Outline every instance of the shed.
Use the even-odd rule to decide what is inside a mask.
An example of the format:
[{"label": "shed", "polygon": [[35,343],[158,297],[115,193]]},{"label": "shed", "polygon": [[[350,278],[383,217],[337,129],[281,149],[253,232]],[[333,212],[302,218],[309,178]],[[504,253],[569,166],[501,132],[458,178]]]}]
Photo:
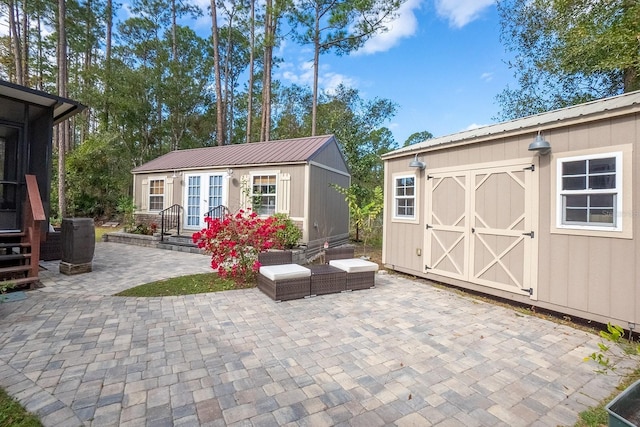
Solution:
[{"label": "shed", "polygon": [[[633,188],[640,188],[638,145],[640,138],[640,91],[429,140],[383,155],[385,176],[385,202],[383,236],[383,264],[390,269],[598,322],[613,322],[633,329],[640,321],[640,226],[634,224],[640,213],[640,197],[635,197]],[[529,151],[533,141],[547,141],[552,150]]]},{"label": "shed", "polygon": [[337,140],[332,134],[312,137],[174,151],[133,169],[134,202],[137,208],[136,217],[139,222],[159,222],[162,212],[177,206],[183,212],[181,224],[188,233],[204,228],[204,217],[222,206],[233,212],[246,208],[251,208],[262,216],[285,213],[301,228],[303,235],[301,244],[306,245],[308,254],[318,252],[326,241],[333,246],[349,241],[349,212],[344,196],[330,186],[334,184],[343,187],[350,186],[350,174]]}]

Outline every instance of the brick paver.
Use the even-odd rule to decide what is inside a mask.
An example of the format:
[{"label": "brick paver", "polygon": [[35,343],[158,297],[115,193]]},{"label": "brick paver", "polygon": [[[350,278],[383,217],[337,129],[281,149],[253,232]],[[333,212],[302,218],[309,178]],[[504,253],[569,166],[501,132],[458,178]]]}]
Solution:
[{"label": "brick paver", "polygon": [[569,425],[577,420],[578,413],[611,394],[619,377],[595,374],[592,366],[581,359],[597,349],[598,337],[566,326],[528,316],[397,275],[379,275],[374,289],[275,303],[256,289],[176,297],[134,299],[109,296],[132,286],[172,276],[210,271],[206,256],[108,243],[97,243],[93,272],[75,276],[60,275],[56,262],[43,262],[42,289],[29,292],[26,300],[0,304],[0,385],[41,418],[44,426],[239,425],[350,425],[354,426],[399,425]]}]

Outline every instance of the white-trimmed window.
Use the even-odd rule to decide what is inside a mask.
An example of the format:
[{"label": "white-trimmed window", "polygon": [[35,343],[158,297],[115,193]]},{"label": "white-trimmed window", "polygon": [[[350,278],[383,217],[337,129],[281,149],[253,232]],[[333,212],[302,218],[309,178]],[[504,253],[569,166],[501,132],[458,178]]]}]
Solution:
[{"label": "white-trimmed window", "polygon": [[415,175],[408,175],[404,176],[396,176],[394,179],[394,217],[400,219],[415,219],[416,211],[416,202],[415,198],[416,190],[416,180]]},{"label": "white-trimmed window", "polygon": [[165,181],[164,179],[149,179],[149,211],[160,211],[164,209],[164,203]]},{"label": "white-trimmed window", "polygon": [[273,174],[266,175],[252,175],[252,191],[251,193],[252,207],[255,212],[260,215],[272,215],[276,213],[276,187],[277,175]]},{"label": "white-trimmed window", "polygon": [[563,158],[558,159],[557,166],[558,185],[557,216],[557,224],[559,228],[570,228],[600,230],[621,230],[622,194],[622,152]]}]

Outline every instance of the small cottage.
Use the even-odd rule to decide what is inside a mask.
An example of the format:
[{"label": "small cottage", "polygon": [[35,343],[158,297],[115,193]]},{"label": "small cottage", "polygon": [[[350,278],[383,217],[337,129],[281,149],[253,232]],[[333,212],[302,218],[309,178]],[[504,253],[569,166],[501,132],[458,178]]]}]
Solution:
[{"label": "small cottage", "polygon": [[268,216],[277,213],[287,214],[303,231],[302,244],[307,246],[307,255],[318,252],[326,241],[333,246],[349,241],[349,211],[343,195],[332,188],[332,184],[344,187],[350,186],[350,174],[342,152],[334,135],[312,137],[174,151],[133,169],[134,202],[137,208],[136,215],[137,222],[160,222],[161,215],[168,210],[180,212],[181,226],[188,234],[203,228],[205,215],[218,215],[222,209],[232,213],[244,208],[251,208],[261,216]]},{"label": "small cottage", "polygon": [[383,156],[385,168],[385,200],[383,242],[383,264],[388,268],[445,283],[598,322],[612,322],[634,329],[640,320],[640,225],[635,223],[639,216],[640,199],[632,188],[640,188],[638,144],[640,140],[640,91],[429,140],[393,151]]}]

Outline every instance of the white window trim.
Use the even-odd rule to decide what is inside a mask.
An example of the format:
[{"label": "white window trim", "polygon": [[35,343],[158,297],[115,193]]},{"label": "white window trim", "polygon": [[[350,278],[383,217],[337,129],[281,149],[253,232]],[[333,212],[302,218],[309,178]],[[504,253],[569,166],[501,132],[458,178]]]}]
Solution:
[{"label": "white window trim", "polygon": [[[418,217],[418,202],[417,198],[418,192],[418,180],[416,174],[408,173],[401,173],[397,174],[394,174],[392,178],[392,191],[393,211],[392,218],[394,221],[398,221],[415,222]],[[411,216],[406,215],[402,216],[397,215],[398,201],[398,197],[396,193],[397,187],[397,180],[405,178],[414,178],[414,193],[413,197],[414,203],[413,215]],[[401,197],[403,199],[407,199],[411,197]]]},{"label": "white window trim", "polygon": [[[254,198],[253,189],[254,177],[259,176],[275,176],[275,185],[276,187],[274,204],[274,213],[278,213],[278,209],[279,193],[280,188],[279,184],[280,178],[280,171],[270,170],[266,170],[264,171],[260,171],[250,172],[249,181],[250,196],[248,205],[253,209],[253,196]],[[265,214],[261,214],[256,212],[259,216],[265,218],[271,215]]]},{"label": "white window trim", "polygon": [[[154,177],[148,177],[148,192],[147,196],[148,210],[150,212],[160,212],[166,208],[166,203],[167,197],[166,193],[167,187],[167,178],[164,176],[158,176]],[[163,181],[162,203],[163,209],[151,209],[151,198],[159,196],[159,194],[152,194],[151,191],[153,181]]]},{"label": "white window trim", "polygon": [[[623,165],[623,151],[611,152],[558,158],[556,164],[556,229],[615,232],[622,232],[623,230]],[[615,226],[605,226],[573,224],[563,224],[563,216],[564,212],[563,199],[563,195],[570,194],[597,194],[599,193],[615,193],[616,216],[614,222]],[[614,157],[616,162],[616,189],[592,190],[567,191],[562,189],[562,167],[565,162],[589,160],[603,158]]]}]

